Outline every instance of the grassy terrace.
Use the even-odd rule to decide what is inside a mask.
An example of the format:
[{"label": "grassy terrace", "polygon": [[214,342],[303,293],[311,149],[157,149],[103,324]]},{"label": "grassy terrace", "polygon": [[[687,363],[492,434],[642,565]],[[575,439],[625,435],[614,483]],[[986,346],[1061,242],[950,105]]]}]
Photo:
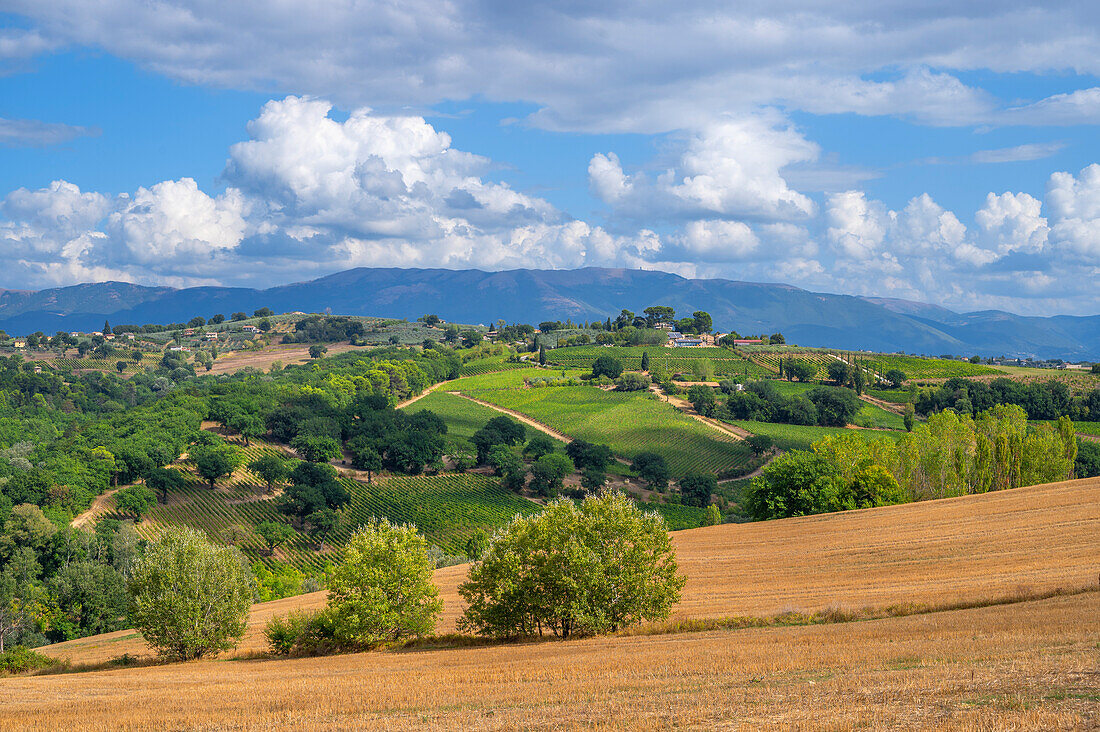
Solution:
[{"label": "grassy terrace", "polygon": [[[494,417],[500,416],[500,412],[493,409],[473,402],[460,396],[436,391],[411,404],[403,410],[410,413],[428,410],[438,415],[447,425],[448,431],[446,436],[448,448],[460,447],[472,451],[473,447],[469,440],[472,435]],[[528,439],[535,432],[534,428],[527,427]]]},{"label": "grassy terrace", "polygon": [[[856,417],[856,423],[861,426],[879,429],[904,429],[904,422],[901,416],[870,403],[864,402]],[[805,393],[819,386],[818,384],[805,384],[797,382],[790,382],[777,380],[772,382],[780,393],[788,397]]]},{"label": "grassy terrace", "polygon": [[777,447],[784,450],[795,449],[809,449],[812,443],[826,436],[833,435],[855,434],[866,440],[898,438],[903,432],[897,431],[851,429],[831,427],[808,426],[740,420],[730,420],[730,424],[740,427],[752,433],[771,437]]},{"label": "grassy terrace", "polygon": [[587,345],[551,349],[547,354],[548,360],[552,363],[572,368],[590,368],[595,359],[601,356],[611,356],[619,359],[627,370],[640,370],[642,354],[648,352],[651,366],[660,366],[670,373],[691,373],[695,362],[702,360],[709,360],[716,378],[741,377],[759,377],[767,375],[769,371],[750,361],[731,349],[711,347],[676,349],[660,346],[614,347]]},{"label": "grassy terrace", "polygon": [[478,398],[522,413],[570,436],[609,445],[616,454],[628,458],[645,451],[657,452],[665,457],[674,476],[682,476],[692,472],[711,472],[721,474],[737,474],[747,463],[751,455],[745,444],[679,412],[645,393],[624,393],[599,390],[593,387],[546,387],[548,388],[478,390],[473,394]]}]

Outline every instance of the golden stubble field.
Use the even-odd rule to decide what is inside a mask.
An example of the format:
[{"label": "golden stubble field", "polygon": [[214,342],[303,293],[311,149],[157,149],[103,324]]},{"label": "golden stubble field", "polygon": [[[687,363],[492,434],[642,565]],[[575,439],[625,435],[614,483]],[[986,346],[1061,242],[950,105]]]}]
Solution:
[{"label": "golden stubble field", "polygon": [[[0,680],[0,728],[56,729],[157,728],[246,729],[418,729],[665,728],[732,729],[1084,729],[1100,725],[1100,592],[980,608],[827,625],[622,637],[453,649],[369,653],[317,659],[229,660]],[[934,502],[747,525],[714,527],[674,534],[681,565],[689,579],[678,616],[700,618],[907,604],[934,605],[979,601],[1058,589],[1096,588],[1100,567],[1100,480],[1092,479]],[[131,631],[49,647],[47,653],[90,663],[142,650],[140,639]],[[262,648],[261,626],[272,613],[323,603],[322,593],[256,606],[242,653]],[[446,608],[440,631],[450,631],[461,607],[456,591],[465,569],[456,566],[436,573]]]}]

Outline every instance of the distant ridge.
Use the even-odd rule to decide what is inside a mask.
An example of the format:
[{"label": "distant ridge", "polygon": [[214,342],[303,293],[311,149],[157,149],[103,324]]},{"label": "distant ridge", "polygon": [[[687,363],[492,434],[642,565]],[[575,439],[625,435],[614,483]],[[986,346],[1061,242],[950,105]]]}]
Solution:
[{"label": "distant ridge", "polygon": [[94,283],[38,291],[0,290],[0,329],[16,334],[94,329],[108,319],[115,323],[181,322],[194,316],[247,311],[267,305],[279,312],[298,310],[412,319],[433,312],[450,321],[488,323],[500,319],[535,323],[550,319],[595,320],[614,316],[623,308],[639,311],[650,304],[668,304],[682,314],[704,309],[712,314],[716,328],[751,333],[779,331],[798,345],[919,353],[1100,360],[1100,316],[1025,317],[996,310],[961,314],[938,306],[902,300],[818,293],[787,285],[743,282],[720,279],[688,279],[671,273],[627,269],[525,270],[490,272],[475,270],[356,268],[312,280],[260,290],[246,288],[202,287],[179,289],[114,282]]}]

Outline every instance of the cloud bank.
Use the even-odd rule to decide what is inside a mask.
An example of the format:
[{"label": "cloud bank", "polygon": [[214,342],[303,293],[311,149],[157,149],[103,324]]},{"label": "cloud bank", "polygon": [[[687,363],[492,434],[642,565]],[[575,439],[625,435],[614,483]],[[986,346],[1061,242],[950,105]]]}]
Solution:
[{"label": "cloud bank", "polygon": [[575,219],[543,199],[485,177],[493,161],[455,148],[449,136],[419,116],[384,114],[360,107],[339,122],[327,100],[293,96],[267,103],[247,128],[247,138],[231,146],[219,191],[206,191],[188,177],[117,194],[82,190],[63,180],[39,190],[15,189],[0,202],[0,242],[7,286],[36,287],[109,279],[176,285],[215,284],[264,286],[358,266],[477,268],[624,266],[663,269],[689,275],[786,282],[817,289],[921,299],[963,309],[1000,307],[1028,313],[1052,309],[1084,313],[1096,309],[1095,283],[1100,266],[1100,165],[1051,174],[1043,200],[1022,192],[990,192],[977,212],[944,210],[929,194],[919,194],[897,211],[855,189],[827,193],[818,203],[787,180],[787,167],[816,163],[819,149],[779,115],[756,113],[727,118],[673,138],[657,158],[635,169],[625,168],[613,149],[594,154],[588,165],[589,186],[606,208],[603,224]]}]

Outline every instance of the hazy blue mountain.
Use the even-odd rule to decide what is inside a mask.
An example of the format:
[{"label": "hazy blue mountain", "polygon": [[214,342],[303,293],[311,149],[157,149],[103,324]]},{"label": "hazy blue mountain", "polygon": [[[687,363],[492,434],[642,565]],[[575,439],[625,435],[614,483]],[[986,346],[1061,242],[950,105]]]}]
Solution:
[{"label": "hazy blue mountain", "polygon": [[430,312],[453,322],[488,323],[502,317],[511,322],[537,322],[550,319],[590,320],[616,316],[623,307],[638,312],[650,304],[668,304],[684,315],[700,309],[712,313],[716,328],[751,333],[780,331],[796,344],[938,355],[948,353],[1100,360],[1100,317],[1026,317],[998,311],[959,314],[935,305],[884,298],[868,298],[812,292],[787,285],[685,278],[664,272],[618,269],[478,271],[470,270],[357,268],[313,280],[266,289],[208,287],[177,289],[108,282],[31,292],[0,290],[0,327],[10,333],[98,329],[108,317],[112,323],[180,322],[201,315],[270,307],[277,311],[329,312],[413,319]]}]

